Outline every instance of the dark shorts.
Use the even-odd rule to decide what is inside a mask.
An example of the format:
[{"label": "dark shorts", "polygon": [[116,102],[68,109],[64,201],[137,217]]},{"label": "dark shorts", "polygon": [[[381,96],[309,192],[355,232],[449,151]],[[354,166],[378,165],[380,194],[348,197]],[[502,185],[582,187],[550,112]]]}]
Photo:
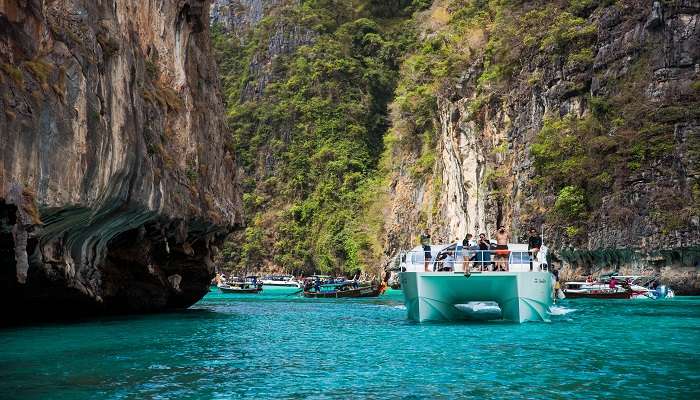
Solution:
[{"label": "dark shorts", "polygon": [[431,247],[429,246],[423,246],[424,254],[425,259],[428,260],[432,259],[431,251]]}]

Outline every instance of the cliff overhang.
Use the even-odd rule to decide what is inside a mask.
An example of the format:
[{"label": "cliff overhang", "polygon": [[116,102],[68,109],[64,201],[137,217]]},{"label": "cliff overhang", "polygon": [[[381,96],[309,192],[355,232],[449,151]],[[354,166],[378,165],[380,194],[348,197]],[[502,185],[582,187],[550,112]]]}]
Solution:
[{"label": "cliff overhang", "polygon": [[212,258],[222,238],[243,220],[233,158],[225,145],[223,113],[216,69],[210,51],[207,19],[209,0],[127,0],[118,2],[10,0],[0,3],[0,209],[0,299],[4,323],[114,313],[149,312],[190,306],[206,293],[214,270]]}]

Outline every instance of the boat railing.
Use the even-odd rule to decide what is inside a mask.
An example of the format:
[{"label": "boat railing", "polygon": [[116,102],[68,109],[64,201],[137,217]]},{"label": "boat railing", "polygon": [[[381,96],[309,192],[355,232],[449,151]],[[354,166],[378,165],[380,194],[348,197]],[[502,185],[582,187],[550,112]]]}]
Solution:
[{"label": "boat railing", "polygon": [[[541,263],[533,257],[533,253],[529,251],[495,250],[472,250],[464,249],[451,249],[439,251],[437,255],[432,254],[428,262],[428,272],[450,272],[454,273],[475,272],[515,272],[538,271],[548,271],[547,263]],[[401,254],[401,264],[407,271],[416,272],[425,272],[425,252],[421,250],[412,250]]]}]

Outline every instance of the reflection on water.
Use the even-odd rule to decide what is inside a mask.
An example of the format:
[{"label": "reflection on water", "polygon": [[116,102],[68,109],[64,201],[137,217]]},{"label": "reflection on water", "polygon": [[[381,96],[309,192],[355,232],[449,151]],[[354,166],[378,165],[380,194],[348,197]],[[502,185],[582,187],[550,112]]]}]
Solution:
[{"label": "reflection on water", "polygon": [[553,309],[552,323],[517,324],[496,322],[418,324],[407,320],[400,292],[392,291],[378,299],[306,299],[289,295],[293,290],[276,289],[256,296],[212,293],[190,310],[157,315],[101,319],[77,323],[33,326],[0,331],[0,397],[24,399],[139,398],[406,398],[444,398],[467,397],[498,398],[587,398],[594,397],[637,398],[700,398],[700,339],[700,298],[679,298],[661,301],[597,300],[566,300]]}]

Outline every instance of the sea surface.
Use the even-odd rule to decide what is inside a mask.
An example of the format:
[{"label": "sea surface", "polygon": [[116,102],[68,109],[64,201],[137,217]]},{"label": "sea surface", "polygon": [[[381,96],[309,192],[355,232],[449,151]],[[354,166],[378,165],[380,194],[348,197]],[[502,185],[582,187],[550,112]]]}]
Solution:
[{"label": "sea surface", "polygon": [[517,398],[562,399],[582,398],[700,399],[700,297],[679,297],[667,300],[564,300],[550,323],[526,323],[521,325],[504,322],[448,323],[418,324],[407,320],[400,291],[392,291],[377,299],[305,299],[290,295],[291,289],[270,289],[257,296],[211,293],[189,310],[167,314],[110,318],[61,324],[50,324],[0,330],[0,399],[226,399],[230,398],[289,399],[316,398],[320,399]]}]

